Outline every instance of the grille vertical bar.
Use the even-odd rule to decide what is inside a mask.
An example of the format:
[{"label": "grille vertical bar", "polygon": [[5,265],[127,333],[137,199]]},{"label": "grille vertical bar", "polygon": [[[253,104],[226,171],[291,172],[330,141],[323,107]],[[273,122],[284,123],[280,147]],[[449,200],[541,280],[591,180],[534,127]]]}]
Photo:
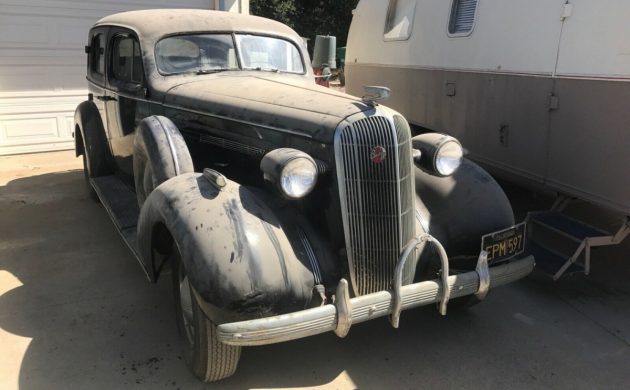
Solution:
[{"label": "grille vertical bar", "polygon": [[[360,119],[343,128],[339,129],[335,141],[339,187],[346,239],[346,245],[353,288],[356,294],[362,295],[390,288],[398,258],[403,247],[415,234],[413,184],[410,133],[407,123],[402,117],[395,115],[392,121],[384,116],[374,116]],[[405,269],[403,282],[408,284],[412,281],[415,268],[415,261],[411,261]],[[373,161],[373,153],[377,147],[383,148],[385,155],[384,161]]]}]

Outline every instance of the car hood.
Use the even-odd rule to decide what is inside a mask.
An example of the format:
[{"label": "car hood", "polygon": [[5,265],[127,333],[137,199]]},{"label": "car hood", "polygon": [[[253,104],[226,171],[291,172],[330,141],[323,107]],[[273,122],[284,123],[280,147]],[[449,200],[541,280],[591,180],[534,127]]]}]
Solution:
[{"label": "car hood", "polygon": [[281,74],[259,75],[220,75],[201,75],[198,80],[181,84],[170,89],[164,98],[164,104],[169,107],[188,110],[213,116],[286,131],[327,143],[332,142],[335,130],[340,122],[347,117],[370,108],[358,98],[316,85],[312,80],[301,77]]}]

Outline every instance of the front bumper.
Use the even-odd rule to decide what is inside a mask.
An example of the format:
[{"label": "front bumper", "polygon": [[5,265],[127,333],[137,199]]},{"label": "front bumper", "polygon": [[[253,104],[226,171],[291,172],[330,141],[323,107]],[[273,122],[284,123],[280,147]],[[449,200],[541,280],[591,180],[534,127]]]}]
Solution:
[{"label": "front bumper", "polygon": [[[485,269],[481,272],[479,268],[475,271],[449,276],[440,280],[425,281],[399,287],[390,291],[383,291],[348,299],[348,282],[342,279],[337,290],[335,303],[287,314],[264,318],[218,325],[218,338],[221,342],[232,345],[244,346],[265,345],[298,339],[330,331],[334,331],[343,338],[352,325],[388,315],[396,318],[392,323],[397,328],[397,316],[400,311],[443,301],[443,297],[455,298],[478,293],[483,290],[485,294],[489,288],[493,288],[515,281],[528,275],[534,269],[534,259],[532,255],[521,259],[512,260],[508,263]],[[443,291],[444,280],[448,285],[448,291]]]}]

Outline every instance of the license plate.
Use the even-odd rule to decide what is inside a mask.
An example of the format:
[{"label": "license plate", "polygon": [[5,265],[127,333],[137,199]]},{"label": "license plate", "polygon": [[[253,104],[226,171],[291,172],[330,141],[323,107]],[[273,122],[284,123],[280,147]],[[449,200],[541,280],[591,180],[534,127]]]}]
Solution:
[{"label": "license plate", "polygon": [[482,250],[485,250],[488,254],[488,261],[497,262],[514,256],[523,252],[524,247],[526,223],[524,222],[503,230],[484,235],[482,238]]}]

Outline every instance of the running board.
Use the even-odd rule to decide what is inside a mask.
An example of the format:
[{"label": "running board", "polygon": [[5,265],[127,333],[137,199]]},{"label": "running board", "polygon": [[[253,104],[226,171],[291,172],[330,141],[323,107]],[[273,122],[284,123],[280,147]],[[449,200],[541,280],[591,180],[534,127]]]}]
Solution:
[{"label": "running board", "polygon": [[139,208],[136,195],[120,178],[115,175],[110,175],[90,179],[90,183],[96,192],[102,204],[109,215],[119,233],[131,250],[139,261],[139,253],[137,245],[137,224],[139,216]]}]

